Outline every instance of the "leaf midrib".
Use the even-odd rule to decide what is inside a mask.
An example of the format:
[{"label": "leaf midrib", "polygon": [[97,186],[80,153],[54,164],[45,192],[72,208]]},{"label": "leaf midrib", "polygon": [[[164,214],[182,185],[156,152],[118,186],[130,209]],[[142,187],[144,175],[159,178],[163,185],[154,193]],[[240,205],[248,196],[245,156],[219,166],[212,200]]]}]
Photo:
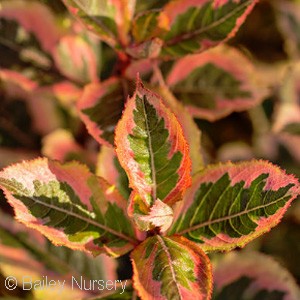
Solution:
[{"label": "leaf midrib", "polygon": [[[102,229],[116,236],[129,242],[134,245],[136,245],[137,241],[123,234],[97,222],[89,218],[84,217],[75,213],[56,206],[39,200],[35,197],[34,196],[24,195],[26,197],[30,199],[36,203],[54,210],[61,212],[79,219],[89,224]],[[10,189],[15,189],[14,185],[8,184],[10,183],[5,183],[5,186],[7,186],[7,189],[12,188]],[[27,209],[28,209],[26,205],[24,204]],[[20,196],[22,195],[17,195]],[[20,201],[22,200],[17,200]]]},{"label": "leaf midrib", "polygon": [[200,224],[193,226],[181,231],[176,233],[176,234],[181,235],[185,234],[191,231],[193,231],[206,226],[210,226],[211,225],[219,222],[223,222],[231,219],[237,217],[247,214],[253,211],[258,210],[262,208],[265,208],[271,205],[275,204],[284,198],[288,196],[289,195],[285,195],[267,204],[258,206],[251,209],[245,210],[241,212],[228,216],[220,218],[214,220],[210,220]]},{"label": "leaf midrib", "polygon": [[142,103],[144,116],[145,120],[146,132],[148,137],[149,151],[151,168],[152,186],[152,201],[155,201],[157,196],[157,188],[156,173],[156,169],[154,159],[154,153],[152,145],[152,141],[151,132],[149,126],[148,120],[148,116],[146,111],[145,102],[144,98],[142,96]]},{"label": "leaf midrib", "polygon": [[176,277],[175,271],[173,267],[173,263],[172,258],[169,252],[168,248],[165,243],[161,236],[157,235],[157,238],[161,246],[167,257],[168,262],[172,276],[172,278],[175,284],[178,291],[178,293],[181,299],[183,299],[181,295],[180,289],[177,282]]},{"label": "leaf midrib", "polygon": [[73,212],[74,211],[69,211],[56,206],[48,203],[43,202],[34,197],[30,196],[32,197],[28,197],[37,203],[41,205],[43,205],[49,208],[60,212],[65,213],[81,220],[89,224],[102,229],[115,235],[135,245],[136,243],[136,241],[126,236],[121,233],[103,225],[89,218],[84,217]]},{"label": "leaf midrib", "polygon": [[239,11],[240,10],[247,6],[251,3],[251,0],[248,1],[242,4],[235,9],[233,10],[222,18],[212,23],[207,26],[194,31],[195,32],[186,33],[180,36],[177,36],[166,42],[166,46],[171,46],[173,45],[192,38],[197,35],[202,34],[206,31],[218,26],[219,25],[223,22],[224,22]]},{"label": "leaf midrib", "polygon": [[[94,18],[93,16],[88,14],[85,8],[80,1],[76,0],[73,0],[74,4],[85,13],[88,18],[89,18],[103,29],[104,33],[106,30],[107,37],[111,39],[111,42],[114,42],[115,36],[107,26],[102,22],[98,19]],[[79,19],[80,17],[76,15]]]}]

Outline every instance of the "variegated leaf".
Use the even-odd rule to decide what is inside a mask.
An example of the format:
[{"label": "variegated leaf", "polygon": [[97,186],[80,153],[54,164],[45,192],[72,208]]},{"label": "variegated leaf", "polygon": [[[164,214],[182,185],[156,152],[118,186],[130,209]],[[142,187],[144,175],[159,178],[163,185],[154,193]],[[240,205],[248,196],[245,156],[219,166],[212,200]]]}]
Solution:
[{"label": "variegated leaf", "polygon": [[83,84],[88,83],[92,81],[98,81],[99,58],[99,49],[96,47],[89,44],[87,40],[82,37],[78,35],[67,35],[60,39],[60,40],[54,51],[53,56],[57,67],[62,74],[67,77],[76,82]]},{"label": "variegated leaf", "polygon": [[253,8],[258,1],[256,0],[229,0],[221,1],[199,0],[175,0],[168,3],[162,10],[168,19],[170,28],[169,32],[163,37],[165,43],[161,53],[162,57],[178,57],[202,51],[225,41],[234,36],[237,31]]},{"label": "variegated leaf", "polygon": [[157,199],[150,208],[146,205],[140,195],[135,192],[132,192],[129,199],[128,215],[134,220],[136,228],[142,232],[153,230],[161,233],[166,231],[171,225],[173,220],[173,209],[168,205],[161,201],[162,200]]},{"label": "variegated leaf", "polygon": [[111,184],[116,186],[124,198],[128,199],[131,192],[129,186],[128,178],[125,172],[121,166],[119,162],[115,152],[113,148],[102,145],[99,153],[97,163],[96,170],[96,174],[106,180]]},{"label": "variegated leaf", "polygon": [[227,115],[235,111],[242,111],[250,108],[261,102],[267,94],[266,88],[260,81],[250,61],[240,52],[233,48],[222,46],[213,49],[204,53],[185,57],[177,61],[169,74],[167,78],[167,83],[177,98],[185,103],[190,113],[195,117],[206,119],[210,121],[214,121]]},{"label": "variegated leaf", "polygon": [[218,250],[229,250],[235,247],[243,246],[258,236],[268,231],[280,221],[287,208],[300,192],[299,182],[291,175],[287,175],[284,171],[268,162],[262,161],[251,161],[236,164],[228,163],[211,166],[195,177],[192,186],[185,195],[182,211],[175,217],[175,221],[168,234],[179,234],[201,244],[202,249],[207,251]]},{"label": "variegated leaf", "polygon": [[[34,265],[38,265],[37,260],[42,267],[41,271],[44,275],[50,271],[53,273],[66,277],[70,274],[77,278],[81,276],[86,280],[98,278],[116,280],[116,268],[115,259],[106,256],[99,256],[96,258],[83,252],[74,250],[64,247],[57,247],[52,244],[42,235],[38,231],[28,228],[14,220],[12,216],[6,214],[0,211],[0,267],[2,261],[13,267],[19,266],[21,267],[25,265],[32,269]],[[35,262],[31,266],[27,261],[35,258]],[[20,255],[23,251],[24,255]]]},{"label": "variegated leaf", "polygon": [[203,168],[203,159],[201,149],[201,132],[190,113],[187,110],[185,106],[177,100],[167,86],[159,86],[158,91],[159,93],[169,106],[178,119],[183,129],[184,134],[189,145],[190,155],[191,160],[192,164],[192,174],[194,174]]},{"label": "variegated leaf", "polygon": [[86,251],[96,255],[102,252],[117,256],[129,251],[135,246],[135,240],[130,221],[126,216],[126,201],[119,195],[117,191],[104,180],[90,173],[86,167],[77,163],[62,164],[45,159],[39,159],[32,161],[20,163],[7,168],[0,173],[0,183],[9,202],[15,210],[16,218],[27,226],[36,229],[46,236],[56,245],[63,245],[76,250]]},{"label": "variegated leaf", "polygon": [[41,151],[43,155],[53,160],[57,160],[61,162],[65,162],[75,160],[86,164],[92,167],[95,165],[97,158],[97,154],[84,148],[76,142],[74,137],[69,130],[62,129],[58,129],[47,135],[42,139],[42,147]]},{"label": "variegated leaf", "polygon": [[211,269],[209,259],[199,247],[185,238],[176,236],[170,237],[164,237],[157,235],[147,239],[135,249],[131,254],[134,272],[133,280],[134,287],[138,292],[139,296],[144,300],[156,299],[161,300],[168,299],[181,300],[190,299],[209,300],[212,287]]},{"label": "variegated leaf", "polygon": [[[41,3],[36,1],[12,0],[5,0],[1,1],[0,18],[3,18],[17,21],[27,32],[31,33],[36,36],[42,47],[45,50],[50,54],[58,41],[61,35],[60,29],[57,25],[55,18],[53,14],[49,8]],[[23,32],[23,40],[26,40],[26,32]],[[22,37],[19,37],[19,40],[22,40]]]},{"label": "variegated leaf", "polygon": [[81,119],[85,124],[90,134],[101,144],[112,146],[114,141],[114,134],[115,126],[121,117],[124,106],[124,93],[121,81],[117,77],[112,77],[106,81],[99,83],[93,83],[86,86],[82,95],[78,102],[78,107]]},{"label": "variegated leaf", "polygon": [[162,232],[164,232],[171,226],[173,219],[173,212],[172,208],[163,202],[158,199],[154,202],[154,203],[150,210],[149,214],[141,217],[140,220],[145,222],[149,222],[152,226],[160,228]]},{"label": "variegated leaf", "polygon": [[164,105],[163,101],[160,97],[144,87],[139,78],[136,90],[132,98],[128,100],[122,117],[117,126],[115,140],[116,150],[120,163],[128,175],[130,186],[137,192],[144,202],[147,207],[151,206],[157,198],[170,205],[181,199],[184,192],[190,184],[190,177],[191,165],[187,143],[184,137],[182,129],[174,114]]},{"label": "variegated leaf", "polygon": [[243,252],[235,253],[233,252],[228,254],[214,264],[214,277],[215,283],[214,300],[268,300],[272,299],[281,300],[295,300],[300,299],[300,290],[291,274],[276,261],[266,255],[254,252]]},{"label": "variegated leaf", "polygon": [[133,17],[135,2],[134,0],[63,0],[65,4],[73,15],[80,19],[87,28],[95,33],[103,40],[112,46],[125,45],[128,43],[128,38],[127,34],[129,30],[131,18]]},{"label": "variegated leaf", "polygon": [[[5,147],[7,142],[10,143],[13,141],[14,145],[22,145],[30,149],[34,148],[36,144],[35,138],[33,138],[36,133],[42,134],[46,134],[60,126],[61,120],[57,112],[57,108],[54,101],[45,96],[45,90],[48,88],[39,88],[35,82],[29,79],[21,73],[5,69],[0,69],[0,91],[7,100],[1,102],[1,125],[3,138],[1,144]],[[43,94],[42,102],[40,98]],[[47,118],[43,117],[47,114]]]},{"label": "variegated leaf", "polygon": [[163,34],[168,30],[167,21],[166,17],[162,14],[160,10],[151,10],[144,12],[141,14],[137,15],[133,21],[132,29],[132,33],[135,40],[138,43],[154,38]]}]

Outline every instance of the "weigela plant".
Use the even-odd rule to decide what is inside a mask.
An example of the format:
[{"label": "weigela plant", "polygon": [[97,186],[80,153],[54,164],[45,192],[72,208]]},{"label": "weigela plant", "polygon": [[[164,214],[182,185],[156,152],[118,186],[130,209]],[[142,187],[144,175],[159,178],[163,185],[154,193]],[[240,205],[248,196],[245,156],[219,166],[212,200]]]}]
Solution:
[{"label": "weigela plant", "polygon": [[[14,209],[16,220],[40,232],[54,244],[89,253],[95,256],[104,253],[116,257],[130,253],[133,270],[133,284],[124,295],[99,297],[99,299],[135,299],[136,295],[142,299],[211,299],[213,288],[212,267],[207,254],[214,251],[228,251],[245,245],[277,225],[291,203],[300,193],[299,180],[267,161],[255,160],[234,163],[230,162],[204,166],[200,148],[200,132],[192,117],[214,121],[235,111],[246,110],[260,102],[267,93],[256,81],[250,61],[238,50],[221,44],[233,36],[258,1],[252,0],[209,0],[137,1],[107,0],[103,1],[63,0],[69,11],[117,53],[117,62],[111,76],[99,81],[94,36],[66,35],[44,45],[61,74],[77,84],[77,88],[65,82],[61,90],[67,87],[73,98],[78,97],[77,109],[89,132],[102,147],[96,175],[85,165],[76,161],[65,163],[47,158],[40,158],[12,165],[0,172],[0,184],[9,203]],[[279,265],[261,255],[244,255],[237,267],[224,281],[226,271],[235,261],[234,254],[219,265],[215,275],[219,290],[240,277],[246,289],[251,283],[242,277],[248,275],[247,270],[257,262],[257,272],[251,272],[251,276],[263,282],[261,262],[266,261],[271,279]],[[18,20],[17,1],[13,1],[14,6],[5,1],[0,16]],[[212,90],[202,90],[198,83],[201,78]],[[1,77],[7,81],[11,78],[8,70],[2,70]],[[298,292],[294,286],[289,291],[295,300]],[[23,23],[25,28],[38,34],[37,29]],[[224,289],[215,299],[226,299]],[[274,277],[274,286],[280,286],[281,280]],[[272,285],[261,283],[260,288],[266,290]],[[82,93],[76,90],[85,85]],[[170,67],[165,66],[176,59]]]}]

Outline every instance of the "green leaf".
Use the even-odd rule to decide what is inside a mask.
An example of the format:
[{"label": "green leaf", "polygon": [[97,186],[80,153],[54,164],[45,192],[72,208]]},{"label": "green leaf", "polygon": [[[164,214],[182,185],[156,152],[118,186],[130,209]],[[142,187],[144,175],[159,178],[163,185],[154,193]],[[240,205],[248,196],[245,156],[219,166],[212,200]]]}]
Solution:
[{"label": "green leaf", "polygon": [[146,90],[138,78],[136,91],[132,98],[128,100],[122,117],[117,126],[115,140],[116,146],[116,150],[120,163],[128,175],[130,185],[133,189],[141,198],[148,208],[158,199],[170,205],[181,199],[184,192],[190,183],[190,168],[191,164],[189,156],[188,146],[185,140],[181,126],[175,116],[164,104],[161,98],[147,89]]},{"label": "green leaf", "polygon": [[191,114],[195,117],[214,121],[227,115],[235,111],[241,111],[246,110],[256,105],[262,101],[267,94],[266,88],[262,86],[256,73],[251,63],[242,53],[235,49],[227,46],[220,46],[204,53],[185,57],[177,61],[170,72],[167,79],[167,83],[177,98],[183,102]]},{"label": "green leaf", "polygon": [[[87,291],[82,291],[76,286],[72,287],[72,279],[70,275],[80,278],[81,275],[84,280],[90,280],[92,275],[88,273],[90,266],[84,265],[85,261],[84,258],[93,262],[91,270],[100,272],[97,275],[103,278],[102,263],[101,257],[94,258],[87,257],[85,253],[67,249],[72,255],[76,256],[76,264],[63,258],[57,256],[46,248],[48,244],[45,238],[36,231],[25,227],[21,224],[14,221],[11,216],[6,215],[0,211],[0,275],[1,288],[4,287],[4,279],[9,276],[14,276],[17,280],[19,284],[16,290],[20,290],[20,295],[25,296],[30,299],[48,299],[43,291],[38,289],[24,290],[22,282],[30,277],[34,280],[53,280],[57,282],[65,282],[63,290],[58,286],[52,286],[51,293],[51,297],[57,296],[66,299],[75,299],[90,295]],[[4,289],[4,295],[8,296],[7,289]],[[3,273],[3,280],[1,277],[1,273]],[[44,292],[48,294],[49,289]],[[59,249],[66,249],[60,246]],[[0,299],[7,299],[2,297]]]},{"label": "green leaf", "polygon": [[158,88],[158,92],[170,107],[182,126],[184,134],[189,145],[190,155],[191,160],[192,164],[192,174],[194,174],[203,168],[203,158],[201,154],[201,132],[190,113],[187,110],[182,103],[176,99],[170,90],[167,86],[161,86]]},{"label": "green leaf", "polygon": [[[0,211],[0,248],[2,244],[2,252],[3,256],[0,255],[0,261],[14,265],[21,265],[21,261],[19,262],[13,259],[15,251],[24,251],[24,257],[30,256],[30,258],[40,262],[46,270],[54,272],[58,274],[65,275],[71,274],[77,277],[83,276],[86,280],[91,279],[112,279],[105,276],[114,272],[115,267],[108,259],[113,259],[106,256],[106,261],[102,256],[98,256],[97,258],[90,256],[86,253],[79,251],[75,251],[65,247],[57,247],[46,240],[46,238],[36,231],[28,228],[17,222],[10,216]],[[4,254],[9,252],[13,254],[10,256]],[[4,251],[3,249],[8,249]]]},{"label": "green leaf", "polygon": [[170,30],[164,37],[165,44],[161,53],[162,57],[178,57],[202,51],[227,40],[233,36],[242,24],[257,2],[256,0],[244,0],[238,1],[230,0],[219,3],[207,0],[205,1],[201,0],[197,1],[175,0],[166,5],[163,9],[169,20],[170,26]]},{"label": "green leaf", "polygon": [[194,178],[192,186],[185,195],[182,212],[181,210],[168,234],[179,234],[201,244],[202,249],[207,251],[218,250],[229,250],[238,246],[243,246],[258,236],[268,231],[279,222],[289,205],[300,193],[299,182],[291,175],[286,175],[285,172],[270,163],[262,161],[253,161],[235,164],[227,163],[209,167]]},{"label": "green leaf", "polygon": [[71,13],[75,16],[80,19],[83,24],[90,30],[96,34],[103,40],[112,46],[116,45],[117,33],[117,27],[116,23],[114,19],[115,15],[115,9],[109,2],[105,0],[101,0],[97,2],[93,0],[62,0]]},{"label": "green leaf", "polygon": [[171,0],[154,0],[148,1],[140,0],[136,0],[136,12],[138,13],[142,13],[142,12],[161,8]]},{"label": "green leaf", "polygon": [[81,36],[77,35],[67,35],[60,39],[60,40],[54,51],[53,55],[56,65],[56,66],[63,75],[78,83],[85,84],[94,81],[98,81],[99,58],[99,49],[97,44],[91,45],[88,40]]},{"label": "green leaf", "polygon": [[9,202],[15,210],[16,218],[27,226],[39,231],[57,245],[63,245],[75,250],[85,251],[96,255],[103,252],[116,256],[124,254],[132,249],[136,243],[130,221],[126,216],[126,200],[121,197],[116,190],[105,181],[90,173],[85,166],[74,162],[63,165],[57,162],[44,159],[39,159],[21,163],[7,168],[0,173],[0,183]]},{"label": "green leaf", "polygon": [[80,19],[87,28],[95,33],[103,40],[112,46],[118,47],[121,45],[126,45],[128,42],[128,38],[127,34],[129,30],[130,24],[134,12],[135,0],[124,1],[126,0],[63,0],[63,1],[71,13]]},{"label": "green leaf", "polygon": [[138,16],[134,19],[132,27],[132,33],[135,40],[138,43],[154,38],[163,34],[167,31],[166,21],[165,23],[164,20],[163,15],[160,10],[150,10],[138,15]]},{"label": "green leaf", "polygon": [[134,286],[141,298],[146,300],[155,299],[171,299],[175,300],[194,299],[210,299],[212,284],[211,269],[209,259],[202,250],[193,243],[182,237],[172,236],[174,237],[164,237],[157,235],[147,239],[135,249],[131,254],[134,272]]},{"label": "green leaf", "polygon": [[125,102],[123,87],[121,82],[117,77],[112,77],[106,81],[99,83],[93,83],[86,86],[77,106],[79,110],[81,119],[85,124],[89,132],[96,140],[98,142],[107,146],[113,146],[115,126],[121,117],[124,106],[124,100]]},{"label": "green leaf", "polygon": [[269,300],[298,299],[300,298],[300,290],[291,274],[272,258],[260,253],[252,252],[240,252],[238,253],[231,253],[224,256],[221,260],[216,262],[214,268],[214,274],[215,288],[213,300]]}]

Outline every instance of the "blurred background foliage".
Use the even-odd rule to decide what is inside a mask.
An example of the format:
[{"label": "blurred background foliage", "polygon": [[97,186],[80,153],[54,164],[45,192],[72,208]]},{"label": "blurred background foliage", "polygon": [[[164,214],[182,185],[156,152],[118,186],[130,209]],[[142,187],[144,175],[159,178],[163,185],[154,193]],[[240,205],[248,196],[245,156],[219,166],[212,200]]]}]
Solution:
[{"label": "blurred background foliage", "polygon": [[[21,160],[42,156],[65,161],[76,159],[85,163],[95,172],[99,156],[100,146],[88,133],[77,112],[76,103],[80,97],[84,86],[96,78],[102,81],[118,71],[117,58],[116,53],[90,33],[72,18],[61,1],[44,0],[36,1],[26,0],[26,4],[14,7],[15,17],[7,17],[1,8],[5,0],[0,3],[0,168]],[[267,88],[268,92],[263,101],[251,109],[241,112],[234,112],[213,122],[201,118],[194,119],[202,134],[202,153],[206,164],[229,160],[236,161],[258,158],[267,159],[300,178],[300,0],[260,0],[237,34],[228,44],[240,50],[253,64],[261,85]],[[272,255],[286,267],[300,284],[300,201],[295,201],[280,225],[251,244],[247,248]],[[4,234],[8,235],[7,239],[13,239],[32,254],[34,258],[44,257],[43,261],[48,269],[51,265],[43,253],[53,253],[57,250],[45,250],[48,246],[44,240],[42,250],[32,249],[20,234],[10,233],[0,221],[1,243],[5,245]],[[35,30],[30,31],[23,27],[20,14],[38,16]],[[13,213],[1,193],[0,217],[9,218]],[[68,272],[64,268],[72,254],[57,255],[62,258],[62,270],[53,270],[60,273]],[[0,275],[7,266],[9,259],[0,253]],[[168,61],[161,64],[164,75],[168,73],[174,62]],[[95,270],[92,276],[90,266],[88,271],[84,273],[91,278],[98,278],[100,270]],[[77,255],[76,261],[81,260],[84,266],[88,265],[87,258],[81,258]],[[122,261],[123,269],[129,268],[126,262]],[[145,9],[140,5],[139,10]]]}]

